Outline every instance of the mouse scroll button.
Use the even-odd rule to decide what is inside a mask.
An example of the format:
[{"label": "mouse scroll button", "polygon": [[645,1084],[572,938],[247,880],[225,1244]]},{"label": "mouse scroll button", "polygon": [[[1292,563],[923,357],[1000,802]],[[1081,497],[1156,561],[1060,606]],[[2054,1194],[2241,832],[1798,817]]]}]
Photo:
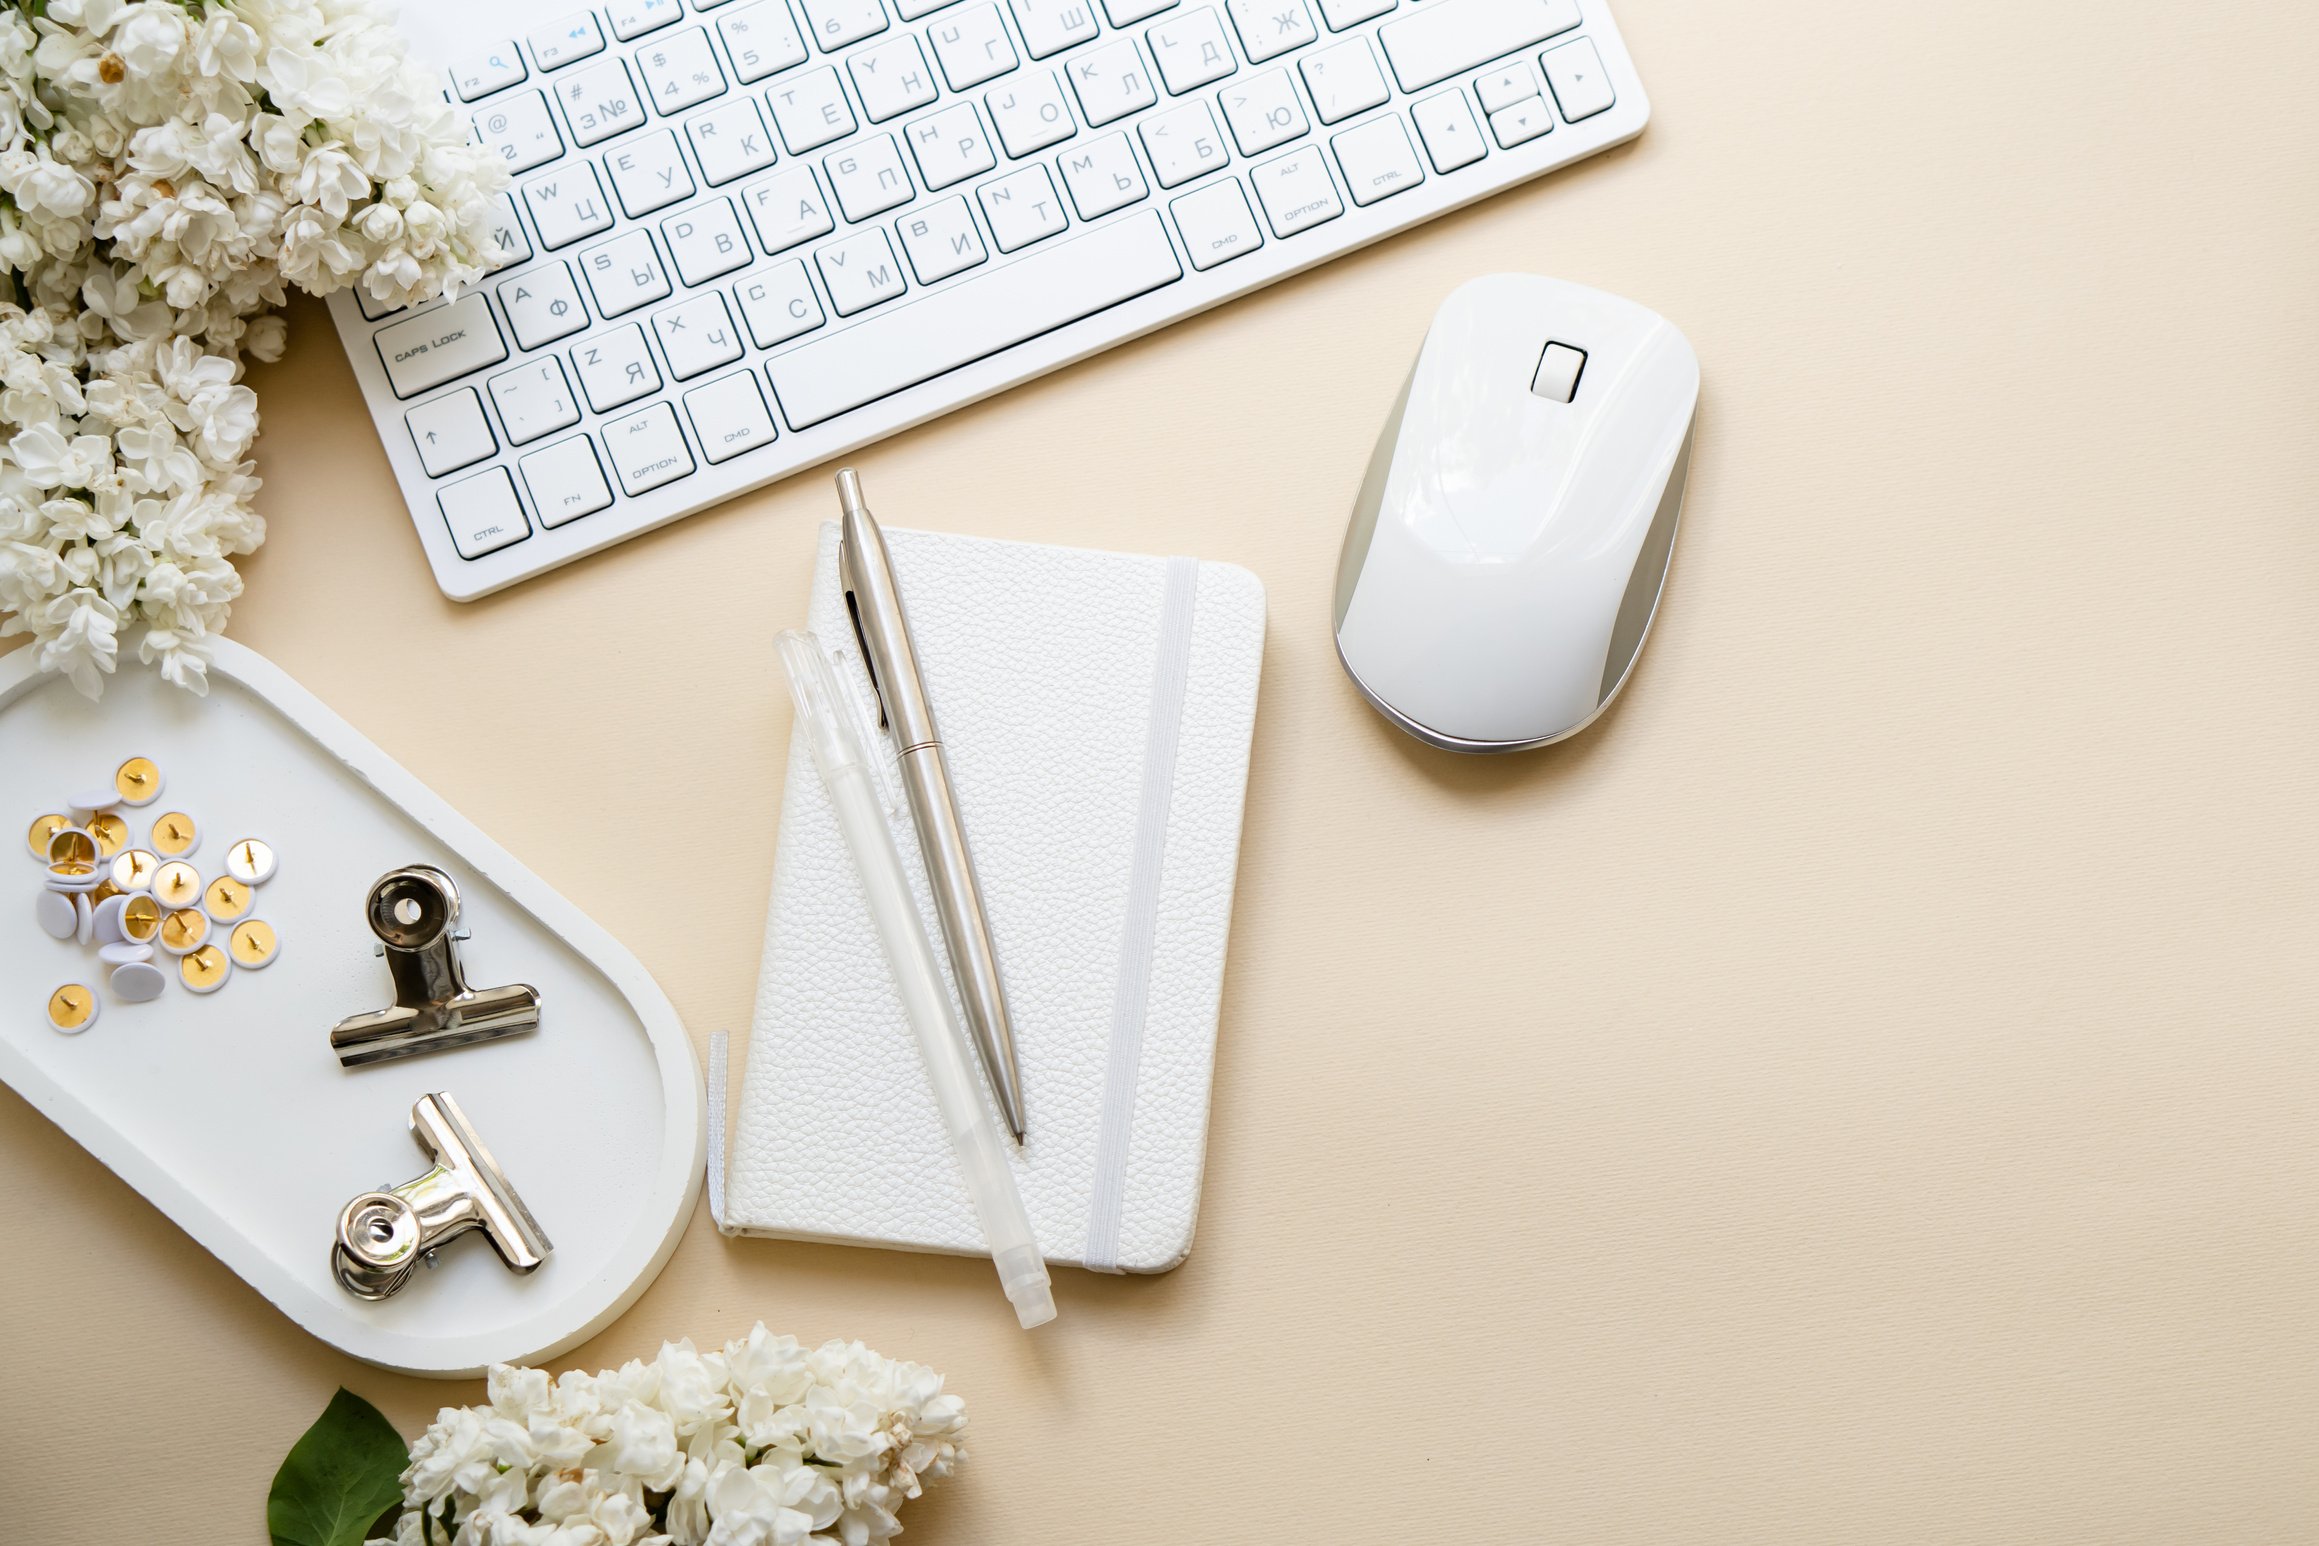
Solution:
[{"label": "mouse scroll button", "polygon": [[1585,352],[1560,342],[1550,342],[1545,348],[1531,384],[1532,393],[1555,402],[1567,403],[1573,400],[1576,386],[1586,361]]}]

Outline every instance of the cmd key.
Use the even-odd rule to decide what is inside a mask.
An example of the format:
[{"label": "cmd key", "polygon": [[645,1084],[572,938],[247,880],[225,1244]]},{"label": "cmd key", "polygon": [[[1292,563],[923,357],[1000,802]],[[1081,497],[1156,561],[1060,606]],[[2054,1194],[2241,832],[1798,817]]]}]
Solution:
[{"label": "cmd key", "polygon": [[1580,25],[1577,0],[1436,0],[1404,18],[1383,25],[1377,33],[1403,92],[1416,91]]}]

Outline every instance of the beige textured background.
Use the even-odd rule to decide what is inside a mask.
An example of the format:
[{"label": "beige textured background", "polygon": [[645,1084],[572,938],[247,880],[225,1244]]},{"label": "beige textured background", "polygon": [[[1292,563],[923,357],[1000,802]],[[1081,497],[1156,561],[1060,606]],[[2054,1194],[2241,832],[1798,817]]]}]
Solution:
[{"label": "beige textured background", "polygon": [[[918,1541],[2285,1542],[2319,1537],[2319,1048],[2310,961],[2319,912],[2319,451],[2310,392],[2319,327],[2319,169],[2308,117],[2319,17],[2308,5],[1619,3],[1658,115],[1636,144],[884,445],[858,459],[892,521],[1243,562],[1268,583],[1272,613],[1198,1248],[1163,1280],[1060,1279],[1060,1324],[1020,1336],[981,1263],[718,1239],[704,1216],[635,1310],[564,1361],[592,1367],[764,1320],[808,1338],[848,1335],[943,1368],[974,1413],[970,1469],[904,1518]],[[260,376],[271,545],[253,562],[237,628],[637,950],[697,1032],[746,1025],[786,728],[767,640],[801,614],[826,478],[804,476],[469,609],[438,599],[326,319],[302,306],[290,359]],[[1622,707],[1575,744],[1509,761],[1459,762],[1399,739],[1359,703],[1332,660],[1326,612],[1338,537],[1372,437],[1436,302],[1460,278],[1536,268],[1636,296],[1690,332],[1708,383],[1687,519],[1661,624]],[[310,1341],[15,1097],[0,1091],[0,1536],[29,1542],[258,1541],[272,1467],[340,1381],[411,1430],[475,1389],[385,1376]],[[724,844],[722,862],[679,890],[636,883],[670,827]],[[487,751],[443,734],[492,725]]]}]

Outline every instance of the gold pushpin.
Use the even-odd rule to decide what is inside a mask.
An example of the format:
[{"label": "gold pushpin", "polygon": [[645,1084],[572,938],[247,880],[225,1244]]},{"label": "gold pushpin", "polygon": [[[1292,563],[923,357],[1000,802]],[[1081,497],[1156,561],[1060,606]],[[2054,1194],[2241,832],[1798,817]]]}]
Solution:
[{"label": "gold pushpin", "polygon": [[47,1000],[47,1014],[49,1022],[55,1030],[67,1034],[77,1034],[87,1029],[98,1017],[100,1006],[97,996],[91,988],[77,983],[58,987]]},{"label": "gold pushpin", "polygon": [[170,861],[159,866],[153,878],[152,893],[165,907],[184,908],[195,905],[203,890],[203,881],[198,871],[190,864],[180,861]]},{"label": "gold pushpin", "polygon": [[133,807],[147,805],[159,796],[162,786],[161,772],[152,760],[144,757],[132,757],[121,764],[115,773],[114,786],[122,803]]},{"label": "gold pushpin", "polygon": [[103,812],[91,817],[86,828],[96,844],[100,858],[110,860],[127,847],[130,831],[127,821],[117,813]]},{"label": "gold pushpin", "polygon": [[99,857],[97,842],[90,832],[81,828],[68,826],[58,830],[51,838],[48,846],[47,857],[52,869],[68,863],[92,870]]},{"label": "gold pushpin", "polygon": [[277,862],[274,850],[263,840],[246,837],[235,841],[227,850],[226,869],[231,876],[247,885],[261,885],[273,876]]},{"label": "gold pushpin", "polygon": [[275,930],[266,921],[248,918],[234,927],[229,938],[229,951],[237,966],[254,970],[268,966],[278,954],[279,944]]},{"label": "gold pushpin", "polygon": [[205,945],[183,956],[179,963],[180,979],[188,989],[198,994],[207,994],[221,987],[233,968],[225,953],[213,945]]},{"label": "gold pushpin", "polygon": [[198,840],[198,827],[191,817],[180,811],[163,815],[155,821],[152,834],[152,848],[165,858],[179,858],[193,850]]},{"label": "gold pushpin", "polygon": [[112,883],[124,892],[139,892],[149,890],[161,863],[157,855],[146,849],[127,849],[114,857],[111,872]]},{"label": "gold pushpin", "polygon": [[127,939],[140,944],[152,942],[158,934],[162,919],[161,907],[150,894],[138,894],[130,897],[121,915],[121,928]]},{"label": "gold pushpin", "polygon": [[27,833],[27,845],[34,856],[46,862],[48,858],[50,842],[58,833],[72,826],[71,817],[61,814],[47,814],[34,819]]},{"label": "gold pushpin", "polygon": [[184,956],[203,946],[210,932],[210,924],[207,916],[190,908],[168,913],[160,922],[159,941],[162,949],[173,955]]},{"label": "gold pushpin", "polygon": [[230,922],[240,918],[249,911],[252,899],[251,889],[230,875],[218,877],[209,884],[203,895],[203,906],[212,919],[220,923]]},{"label": "gold pushpin", "polygon": [[110,878],[101,879],[96,887],[87,894],[91,907],[97,907],[110,898],[123,895],[122,891]]}]

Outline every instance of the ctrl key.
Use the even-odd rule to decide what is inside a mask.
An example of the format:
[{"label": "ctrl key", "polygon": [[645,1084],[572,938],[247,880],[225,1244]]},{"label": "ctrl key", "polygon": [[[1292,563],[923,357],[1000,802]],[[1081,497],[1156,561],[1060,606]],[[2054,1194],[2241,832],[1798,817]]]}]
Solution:
[{"label": "ctrl key", "polygon": [[495,467],[446,487],[440,491],[437,499],[460,557],[474,560],[528,537],[531,530],[506,468]]}]

